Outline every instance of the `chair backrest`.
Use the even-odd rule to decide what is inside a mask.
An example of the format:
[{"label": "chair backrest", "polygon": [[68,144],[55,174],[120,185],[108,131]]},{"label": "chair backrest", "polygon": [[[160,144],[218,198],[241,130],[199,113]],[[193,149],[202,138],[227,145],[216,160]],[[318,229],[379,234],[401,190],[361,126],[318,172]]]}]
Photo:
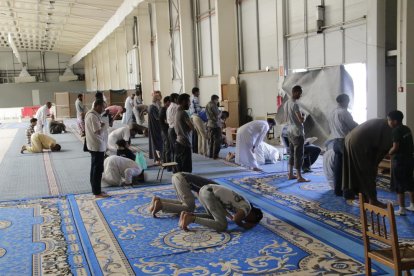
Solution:
[{"label": "chair backrest", "polygon": [[370,237],[391,246],[393,253],[394,263],[400,262],[400,257],[398,239],[398,235],[396,227],[394,209],[392,204],[390,203],[387,204],[387,209],[382,208],[365,202],[364,197],[360,192],[359,196],[360,206],[360,212],[362,227],[362,234],[364,242],[366,252],[370,252]]}]

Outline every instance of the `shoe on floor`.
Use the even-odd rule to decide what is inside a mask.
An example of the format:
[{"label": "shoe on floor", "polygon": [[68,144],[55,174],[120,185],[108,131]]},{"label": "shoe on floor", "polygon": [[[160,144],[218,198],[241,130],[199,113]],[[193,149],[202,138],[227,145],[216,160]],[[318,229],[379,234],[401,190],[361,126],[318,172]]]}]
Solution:
[{"label": "shoe on floor", "polygon": [[406,210],[414,212],[414,205],[410,205],[409,207],[406,207]]},{"label": "shoe on floor", "polygon": [[399,209],[399,210],[394,212],[395,215],[398,216],[405,216],[406,214],[405,210]]}]

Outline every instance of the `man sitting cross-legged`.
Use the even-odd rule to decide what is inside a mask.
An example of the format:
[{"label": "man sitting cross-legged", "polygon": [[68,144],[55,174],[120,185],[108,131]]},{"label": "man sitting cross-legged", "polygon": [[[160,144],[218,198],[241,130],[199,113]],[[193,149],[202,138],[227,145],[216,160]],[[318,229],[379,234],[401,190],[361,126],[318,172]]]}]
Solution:
[{"label": "man sitting cross-legged", "polygon": [[262,211],[251,204],[244,197],[229,189],[219,185],[209,184],[201,188],[199,194],[199,199],[208,213],[202,214],[195,214],[183,211],[180,216],[179,225],[183,230],[188,231],[188,226],[192,223],[199,224],[213,229],[219,232],[226,231],[228,224],[226,217],[235,222],[238,225],[248,230],[258,224],[263,217]]},{"label": "man sitting cross-legged", "polygon": [[152,213],[155,218],[156,214],[160,211],[171,213],[175,213],[179,214],[183,211],[193,212],[195,208],[195,197],[193,193],[194,191],[197,195],[202,187],[208,184],[217,184],[215,181],[192,174],[190,173],[180,172],[172,175],[172,184],[176,192],[178,200],[170,199],[164,199],[154,196],[151,203],[149,209]]}]

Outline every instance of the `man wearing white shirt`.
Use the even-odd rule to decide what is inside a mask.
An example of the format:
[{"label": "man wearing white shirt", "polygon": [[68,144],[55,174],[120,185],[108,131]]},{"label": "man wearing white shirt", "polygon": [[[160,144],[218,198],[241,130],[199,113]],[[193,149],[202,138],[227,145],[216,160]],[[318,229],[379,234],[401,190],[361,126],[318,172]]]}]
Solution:
[{"label": "man wearing white shirt", "polygon": [[96,198],[109,197],[106,193],[101,191],[101,183],[102,175],[104,168],[104,155],[106,150],[107,144],[107,127],[105,121],[101,116],[105,109],[105,102],[101,99],[97,99],[94,103],[93,109],[88,112],[85,117],[85,126],[86,142],[87,148],[91,155],[91,161],[90,182],[92,187],[92,191]]},{"label": "man wearing white shirt", "polygon": [[175,145],[177,136],[175,130],[174,130],[177,111],[178,107],[179,107],[177,104],[178,96],[180,96],[176,93],[172,93],[170,96],[170,105],[167,110],[167,122],[169,126],[168,134],[170,145],[170,160],[174,160],[175,154]]},{"label": "man wearing white shirt", "polygon": [[109,134],[108,141],[108,150],[115,154],[117,150],[117,142],[120,140],[124,140],[128,143],[129,143],[131,136],[135,136],[137,132],[135,128],[134,129],[132,124],[128,125],[130,126],[124,126],[114,130]]},{"label": "man wearing white shirt", "polygon": [[129,124],[133,122],[132,119],[133,112],[134,106],[134,100],[135,94],[130,95],[132,96],[127,97],[124,107],[125,107],[126,111],[123,115],[122,122],[122,124]]},{"label": "man wearing white shirt", "polygon": [[50,117],[49,110],[52,106],[51,102],[47,102],[46,104],[38,109],[35,115],[35,117],[37,120],[37,124],[35,130],[35,132],[43,133],[43,130],[47,122],[47,117]]},{"label": "man wearing white shirt", "polygon": [[141,125],[145,123],[145,121],[144,117],[145,113],[148,113],[148,106],[143,103],[142,97],[142,93],[135,95],[133,102],[134,107],[133,109],[133,113],[135,117],[136,122]]}]

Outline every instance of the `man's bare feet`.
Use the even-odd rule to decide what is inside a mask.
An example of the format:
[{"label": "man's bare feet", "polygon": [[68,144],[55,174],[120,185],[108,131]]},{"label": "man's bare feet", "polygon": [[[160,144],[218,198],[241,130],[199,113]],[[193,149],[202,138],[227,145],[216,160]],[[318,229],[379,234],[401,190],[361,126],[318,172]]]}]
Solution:
[{"label": "man's bare feet", "polygon": [[26,149],[26,147],[24,144],[21,149],[20,153],[23,154]]},{"label": "man's bare feet", "polygon": [[194,222],[195,218],[195,216],[193,214],[189,213],[184,213],[182,219],[180,217],[181,223],[181,228],[185,231],[189,231],[188,226],[190,224]]},{"label": "man's bare feet", "polygon": [[297,179],[296,175],[288,174],[288,180],[290,180]]},{"label": "man's bare feet", "polygon": [[158,198],[156,198],[154,202],[153,207],[152,214],[154,218],[157,218],[156,214],[160,211],[161,211],[162,207],[162,204],[160,199]]},{"label": "man's bare feet", "polygon": [[310,182],[310,180],[302,177],[301,177],[297,179],[297,182],[302,183],[306,182]]},{"label": "man's bare feet", "polygon": [[101,194],[95,195],[95,198],[105,198],[110,197],[107,193],[103,192],[99,193]]},{"label": "man's bare feet", "polygon": [[253,171],[263,172],[262,171],[260,168],[253,168]]},{"label": "man's bare feet", "polygon": [[186,212],[184,211],[183,210],[180,214],[180,216],[178,224],[179,227],[182,228],[182,223],[184,216]]},{"label": "man's bare feet", "polygon": [[154,205],[155,201],[159,199],[158,197],[154,196],[153,195],[149,208],[148,206],[148,210],[151,214],[154,209]]}]

